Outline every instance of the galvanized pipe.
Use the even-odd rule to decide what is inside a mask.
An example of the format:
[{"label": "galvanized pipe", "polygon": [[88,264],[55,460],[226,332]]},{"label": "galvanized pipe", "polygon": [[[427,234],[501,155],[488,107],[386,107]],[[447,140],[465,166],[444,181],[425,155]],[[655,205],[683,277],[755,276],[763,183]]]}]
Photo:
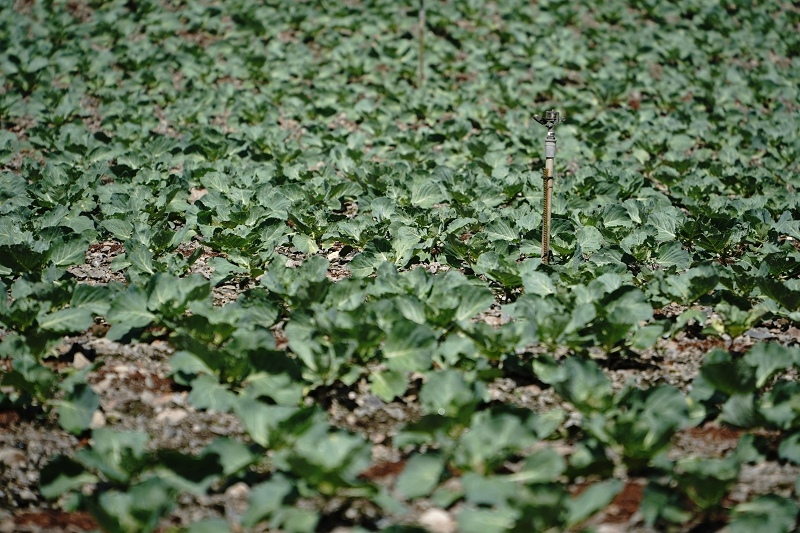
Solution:
[{"label": "galvanized pipe", "polygon": [[548,131],[545,141],[545,167],[543,171],[543,198],[542,231],[541,260],[543,264],[548,264],[550,255],[550,234],[552,203],[552,195],[553,189],[556,148],[555,125],[564,120],[556,111],[552,110],[545,113],[544,118],[538,115],[534,115],[534,119],[538,122],[548,127]]}]

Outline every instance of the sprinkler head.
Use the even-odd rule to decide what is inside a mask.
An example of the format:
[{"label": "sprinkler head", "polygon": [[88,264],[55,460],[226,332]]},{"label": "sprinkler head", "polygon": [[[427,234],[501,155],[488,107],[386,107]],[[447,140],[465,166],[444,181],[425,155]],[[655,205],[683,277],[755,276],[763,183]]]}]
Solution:
[{"label": "sprinkler head", "polygon": [[565,120],[566,116],[560,116],[558,112],[554,110],[546,111],[544,117],[537,115],[533,116],[536,121],[543,125],[547,126],[550,130],[554,129],[555,125]]}]

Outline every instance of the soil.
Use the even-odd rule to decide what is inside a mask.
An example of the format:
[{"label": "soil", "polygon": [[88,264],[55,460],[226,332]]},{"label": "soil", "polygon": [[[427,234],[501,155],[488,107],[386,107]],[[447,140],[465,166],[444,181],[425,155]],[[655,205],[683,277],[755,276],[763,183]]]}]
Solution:
[{"label": "soil", "polygon": [[[63,338],[55,365],[72,365],[78,368],[95,363],[87,381],[100,397],[101,407],[94,417],[92,428],[107,427],[148,432],[152,449],[173,449],[195,454],[219,436],[232,436],[247,443],[248,439],[236,415],[195,410],[187,401],[187,391],[171,379],[167,361],[173,349],[161,339],[149,343],[121,344],[103,338],[104,328],[97,327],[82,335]],[[55,454],[69,454],[91,442],[88,438],[78,438],[60,429],[53,414],[0,411],[0,533],[95,531],[99,527],[87,512],[65,513],[59,509],[59,501],[46,501],[38,491],[39,472]],[[404,399],[386,403],[371,394],[365,380],[348,387],[340,386],[316,391],[315,398],[328,412],[333,425],[365,435],[373,444],[373,464],[360,475],[364,478],[390,487],[404,467],[405,456],[392,445],[392,437],[404,425],[419,418],[421,410],[414,391],[414,383]],[[797,344],[800,331],[784,323],[773,323],[750,331],[738,339],[716,339],[686,331],[639,356],[636,364],[621,365],[598,358],[617,390],[627,383],[643,386],[669,383],[687,393],[706,353],[715,346],[741,353],[756,341],[766,339],[786,344]],[[172,513],[163,520],[158,530],[163,532],[214,516],[234,522],[246,510],[249,487],[242,482],[231,486],[214,486],[211,495],[200,497],[184,495],[179,498]],[[798,467],[777,461],[775,453],[766,462],[745,466],[724,504],[729,508],[758,494],[774,493],[791,496],[800,471]],[[492,400],[540,411],[562,407],[568,414],[565,427],[578,423],[579,415],[548,386],[504,376],[489,385]],[[627,532],[653,533],[644,524],[639,508],[646,479],[624,479],[625,485],[609,507],[591,519],[590,524],[602,533]],[[720,458],[734,449],[743,431],[708,423],[675,434],[670,456],[695,455]],[[87,251],[85,263],[69,270],[82,283],[106,283],[125,280],[110,267],[113,258],[124,251],[121,243],[110,241],[94,245]],[[422,501],[416,503],[402,522],[421,525],[431,531],[454,532],[459,504],[448,510],[436,508],[432,502]],[[347,276],[346,264],[354,252],[339,246],[322,252],[331,262],[330,279],[337,280]],[[214,301],[219,306],[234,300],[243,289],[254,284],[233,282],[214,288]],[[334,517],[340,512],[379,521],[378,511],[369,503],[345,509],[328,509]],[[212,273],[207,260],[216,254],[206,248],[191,270],[209,278]],[[497,305],[478,318],[496,326],[509,320]],[[289,265],[298,265],[305,257],[281,249]],[[573,444],[565,440],[545,443],[566,453]],[[281,325],[274,328],[278,348],[287,348]],[[343,533],[350,530],[331,524],[325,530]],[[681,310],[664,309],[661,314],[673,315]],[[185,253],[190,254],[200,243],[191,243]],[[714,520],[703,531],[717,531]],[[582,489],[580,482],[571,489],[576,493]],[[769,442],[769,432],[757,435]],[[698,523],[686,525],[687,531]],[[446,483],[458,484],[457,478]]]}]

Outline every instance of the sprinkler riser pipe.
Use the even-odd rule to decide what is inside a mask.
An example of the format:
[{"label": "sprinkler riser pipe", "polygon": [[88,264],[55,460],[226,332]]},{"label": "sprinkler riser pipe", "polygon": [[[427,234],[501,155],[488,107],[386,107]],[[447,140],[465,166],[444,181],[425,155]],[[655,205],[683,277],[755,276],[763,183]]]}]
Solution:
[{"label": "sprinkler riser pipe", "polygon": [[548,128],[547,135],[545,141],[545,167],[543,170],[543,205],[541,259],[543,264],[549,264],[550,246],[550,231],[554,174],[554,162],[556,154],[556,147],[555,126],[564,120],[564,117],[560,116],[558,112],[554,110],[549,110],[543,116],[537,115],[533,115],[534,120]]},{"label": "sprinkler riser pipe", "polygon": [[548,159],[543,174],[543,209],[541,257],[543,264],[549,264],[549,251],[551,212],[553,183],[552,174],[552,159]]},{"label": "sprinkler riser pipe", "polygon": [[545,143],[545,167],[543,175],[543,212],[541,256],[542,263],[549,264],[551,224],[552,200],[554,173],[554,162],[556,151],[556,140],[553,132],[549,130]]}]

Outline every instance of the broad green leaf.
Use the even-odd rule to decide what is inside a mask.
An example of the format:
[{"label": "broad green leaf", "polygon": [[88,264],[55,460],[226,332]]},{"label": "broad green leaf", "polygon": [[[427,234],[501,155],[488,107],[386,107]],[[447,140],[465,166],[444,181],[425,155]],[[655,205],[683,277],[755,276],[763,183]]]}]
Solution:
[{"label": "broad green leaf", "polygon": [[370,375],[370,389],[373,394],[385,402],[391,402],[397,397],[402,397],[406,391],[408,384],[408,378],[405,372],[399,372],[387,370],[386,371],[374,372]]},{"label": "broad green leaf", "polygon": [[54,499],[73,491],[79,490],[85,485],[89,485],[96,482],[100,479],[95,475],[85,470],[83,466],[71,459],[60,455],[53,457],[42,469],[40,476],[40,491],[43,496],[48,499]]},{"label": "broad green leaf", "polygon": [[746,360],[740,359],[733,359],[730,354],[720,349],[715,349],[707,354],[700,372],[705,379],[717,389],[729,395],[750,393],[756,391],[756,380],[753,370]]},{"label": "broad green leaf", "polygon": [[120,492],[116,490],[110,490],[100,494],[96,505],[91,505],[90,510],[100,525],[102,529],[123,533],[149,532],[154,530],[163,516],[171,510],[174,504],[175,492],[164,481],[157,477],[152,477],[130,487],[126,492]]},{"label": "broad green leaf", "polygon": [[678,460],[675,467],[675,476],[679,485],[696,505],[702,509],[707,509],[719,503],[733,484],[739,478],[740,464],[734,456],[724,458],[685,457]]},{"label": "broad green leaf", "polygon": [[758,496],[751,501],[738,504],[732,511],[729,527],[730,533],[750,533],[754,531],[767,531],[777,533],[788,533],[795,530],[798,513],[798,504],[794,501],[775,494],[767,494]]},{"label": "broad green leaf", "polygon": [[576,235],[577,237],[577,243],[583,253],[588,253],[590,254],[597,251],[602,247],[604,240],[600,231],[595,226],[583,226],[578,231]]},{"label": "broad green leaf", "polygon": [[319,423],[304,434],[294,442],[294,453],[290,459],[294,473],[308,477],[313,482],[326,480],[333,483],[349,485],[357,482],[357,476],[371,463],[369,443],[362,436],[352,434],[342,431],[330,431],[326,424]]},{"label": "broad green leaf", "polygon": [[281,422],[289,418],[292,414],[296,412],[297,408],[285,406],[269,405],[250,398],[239,398],[234,407],[235,412],[241,420],[246,430],[253,441],[265,447],[269,446],[274,431]]},{"label": "broad green leaf", "polygon": [[779,428],[785,430],[791,430],[797,428],[800,421],[800,409],[796,406],[800,405],[800,383],[793,381],[786,381],[782,380],[777,382],[772,389],[767,392],[762,396],[758,409],[759,414],[770,423]]},{"label": "broad green leaf", "polygon": [[593,484],[587,488],[579,495],[568,502],[567,507],[567,525],[574,526],[584,521],[594,514],[608,506],[622,489],[625,484],[620,480],[616,479],[612,479]]},{"label": "broad green leaf", "polygon": [[673,487],[668,487],[658,484],[654,481],[650,481],[644,490],[640,507],[645,523],[652,527],[660,517],[669,522],[681,524],[690,519],[692,515],[689,511],[685,510],[685,497]]},{"label": "broad green leaf", "polygon": [[414,182],[411,187],[411,194],[410,201],[412,205],[425,209],[431,209],[434,205],[446,201],[446,196],[439,183],[429,180],[420,179]]},{"label": "broad green leaf", "polygon": [[415,250],[417,249],[421,238],[419,233],[416,229],[406,226],[402,226],[395,232],[395,236],[392,240],[392,245],[395,256],[395,264],[401,267],[405,266],[411,259],[414,255]]},{"label": "broad green leaf", "polygon": [[66,398],[58,403],[58,407],[59,423],[62,428],[74,434],[78,434],[89,428],[94,412],[99,408],[100,404],[97,394],[86,384],[80,384],[75,386],[72,392],[68,394]]},{"label": "broad green leaf", "polygon": [[763,294],[774,300],[789,311],[795,311],[800,309],[800,291],[791,289],[779,281],[765,277],[758,279],[757,284]]},{"label": "broad green leaf", "polygon": [[[615,398],[615,405],[619,411],[605,421],[604,434],[612,436],[613,440],[625,449],[622,459],[631,470],[646,467],[652,459],[668,447],[672,437],[678,429],[686,426],[690,421],[688,404],[684,395],[672,386],[662,385],[646,389],[626,388]],[[605,438],[603,433],[594,431],[598,438]]]},{"label": "broad green leaf", "polygon": [[408,295],[410,296],[402,296],[398,297],[394,300],[395,304],[402,315],[407,319],[418,324],[425,324],[427,320],[425,313],[425,305],[417,297]]},{"label": "broad green leaf", "polygon": [[235,265],[226,259],[219,257],[213,257],[208,262],[208,264],[213,270],[210,281],[212,285],[217,286],[223,281],[234,275],[246,274],[247,270],[240,266]]},{"label": "broad green leaf", "polygon": [[456,321],[466,320],[487,309],[495,302],[493,293],[486,287],[481,287],[470,285],[457,287],[455,291],[459,298],[459,304],[454,317]]},{"label": "broad green leaf", "polygon": [[113,325],[119,325],[129,329],[134,328],[144,327],[156,320],[156,316],[148,310],[147,297],[143,291],[137,287],[132,285],[126,292],[118,294],[111,305],[108,313],[107,320]]},{"label": "broad green leaf", "polygon": [[800,465],[800,433],[795,433],[782,440],[779,446],[778,453],[779,457],[790,461],[797,465]]},{"label": "broad green leaf", "polygon": [[486,227],[485,232],[489,239],[492,240],[514,241],[519,239],[519,234],[514,230],[503,220],[498,220]]},{"label": "broad green leaf", "polygon": [[308,255],[313,255],[319,251],[319,247],[313,237],[301,233],[297,233],[292,238],[292,242],[297,250]]},{"label": "broad green leaf", "polygon": [[258,397],[265,396],[271,398],[277,405],[291,406],[295,406],[299,405],[303,397],[304,387],[303,383],[290,375],[295,371],[295,368],[289,366],[290,360],[281,354],[282,362],[287,364],[285,370],[291,373],[285,373],[275,374],[264,372],[258,372],[250,374],[244,382],[246,389],[239,394],[251,397]]},{"label": "broad green leaf", "polygon": [[221,478],[222,472],[222,467],[219,460],[215,455],[205,454],[198,456],[188,455],[172,449],[159,452],[154,472],[171,487],[177,491],[200,495],[205,494],[213,483]]},{"label": "broad green leaf", "polygon": [[99,224],[102,228],[106,229],[114,238],[120,241],[127,241],[131,238],[133,231],[133,225],[126,220],[113,218],[104,220]]},{"label": "broad green leaf", "polygon": [[387,337],[383,347],[383,354],[390,369],[396,371],[424,371],[429,368],[434,347],[436,346],[436,340],[433,331],[426,325],[404,320],[398,320],[393,326]]},{"label": "broad green leaf", "polygon": [[54,244],[50,251],[49,261],[59,267],[66,267],[78,264],[83,264],[85,260],[85,254],[89,244],[82,240],[71,240],[69,241],[61,242]]},{"label": "broad green leaf", "polygon": [[566,463],[559,453],[551,448],[544,448],[534,452],[526,458],[520,471],[508,476],[511,480],[525,484],[540,483],[550,483],[556,480],[566,470]]},{"label": "broad green leaf", "polygon": [[152,311],[156,311],[168,316],[173,316],[182,314],[190,302],[203,300],[210,295],[210,286],[204,278],[196,274],[181,278],[177,278],[166,274],[158,273],[148,281],[147,292],[148,296],[147,307]]},{"label": "broad green leaf", "polygon": [[221,466],[223,475],[229,476],[243,469],[257,459],[257,456],[246,446],[240,442],[229,437],[221,437],[216,439],[203,450],[203,455],[216,455]]},{"label": "broad green leaf", "polygon": [[126,255],[127,260],[131,263],[131,265],[140,271],[149,274],[155,274],[155,267],[153,261],[153,254],[151,250],[143,244],[134,241],[128,248]]},{"label": "broad green leaf", "polygon": [[506,507],[501,508],[487,509],[463,508],[458,514],[458,531],[464,533],[503,533],[511,530],[515,523],[519,515],[519,511]]},{"label": "broad green leaf", "polygon": [[379,223],[385,220],[390,220],[396,209],[396,205],[392,199],[384,197],[380,197],[373,200],[370,207],[373,215]]},{"label": "broad green leaf", "polygon": [[750,428],[757,427],[763,423],[763,420],[754,404],[754,397],[750,394],[734,394],[723,405],[720,419],[727,424],[734,426],[745,428]]},{"label": "broad green leaf", "polygon": [[622,206],[618,204],[607,205],[604,211],[602,218],[603,225],[607,228],[620,227],[632,227],[633,223],[627,210]]},{"label": "broad green leaf", "polygon": [[675,152],[680,153],[685,152],[695,145],[695,140],[691,137],[682,133],[677,135],[673,135],[668,138],[668,145],[669,149]]},{"label": "broad green leaf", "polygon": [[38,319],[39,327],[44,330],[60,333],[82,332],[88,329],[94,322],[91,310],[84,307],[72,307],[53,312],[43,316]]},{"label": "broad green leaf", "polygon": [[144,468],[148,461],[146,454],[146,447],[150,437],[145,432],[131,431],[120,431],[109,428],[100,428],[92,431],[92,437],[93,445],[91,449],[81,448],[75,454],[76,460],[89,470],[96,470],[109,480],[121,483],[128,483],[132,477]]},{"label": "broad green leaf", "polygon": [[691,264],[691,257],[687,251],[683,249],[679,242],[669,242],[660,246],[657,253],[654,258],[654,262],[659,265],[666,268],[674,268],[681,270],[688,268]]},{"label": "broad green leaf", "polygon": [[531,445],[537,440],[535,434],[526,427],[519,418],[510,414],[494,414],[490,411],[479,411],[473,415],[470,426],[470,431],[463,435],[460,441],[461,446],[456,454],[455,461],[459,464],[466,464],[473,470],[477,472],[488,472],[492,471],[507,458],[510,453],[524,449]]},{"label": "broad green leaf", "polygon": [[227,388],[223,386],[213,377],[207,374],[202,374],[191,382],[191,390],[188,397],[189,402],[197,409],[202,409],[211,410],[219,412],[227,412],[231,410],[236,403],[237,399],[236,395]]},{"label": "broad green leaf", "polygon": [[414,454],[408,460],[402,472],[398,477],[395,487],[397,491],[408,499],[413,499],[428,496],[437,485],[445,465],[444,457],[430,453],[426,454]]},{"label": "broad green leaf", "polygon": [[522,275],[522,279],[523,285],[527,293],[534,294],[541,296],[546,296],[557,292],[556,286],[548,275],[542,272],[532,271]]},{"label": "broad green leaf", "polygon": [[624,324],[635,325],[643,321],[648,321],[652,319],[653,311],[644,293],[638,288],[627,286],[619,289],[613,292],[604,299],[601,310],[612,324]]},{"label": "broad green leaf", "polygon": [[684,217],[682,212],[674,208],[669,209],[662,209],[654,210],[649,216],[647,222],[651,226],[655,227],[657,231],[656,238],[657,242],[663,242],[676,240],[678,228],[683,221]]},{"label": "broad green leaf", "polygon": [[716,287],[718,280],[717,272],[713,267],[706,265],[698,267],[692,268],[682,274],[669,276],[662,281],[662,290],[676,302],[686,305],[690,304],[711,291]]},{"label": "broad green leaf", "polygon": [[559,381],[552,383],[553,387],[564,399],[572,403],[581,411],[586,413],[605,410],[609,406],[612,399],[611,388],[611,382],[595,362],[583,360],[577,357],[569,357],[563,362],[564,381]]},{"label": "broad green leaf", "polygon": [[422,387],[420,394],[420,400],[425,412],[431,414],[437,414],[441,416],[456,417],[460,415],[469,415],[470,407],[478,401],[473,391],[460,372],[453,370],[443,370],[430,374],[427,381]]},{"label": "broad green leaf", "polygon": [[519,493],[519,485],[506,477],[496,476],[487,477],[477,473],[472,472],[468,472],[462,476],[462,481],[467,502],[477,505],[491,505],[496,507],[506,505],[513,500],[515,495]]},{"label": "broad green leaf", "polygon": [[750,366],[755,368],[755,376],[756,380],[755,387],[759,389],[763,387],[771,376],[776,372],[791,368],[800,362],[800,351],[795,347],[786,347],[778,344],[761,342],[753,346],[744,357],[744,361]]},{"label": "broad green leaf", "polygon": [[106,315],[110,307],[110,303],[109,298],[112,294],[107,286],[99,285],[79,284],[75,286],[70,302],[71,308],[85,308],[89,310],[94,314],[101,315]]}]

